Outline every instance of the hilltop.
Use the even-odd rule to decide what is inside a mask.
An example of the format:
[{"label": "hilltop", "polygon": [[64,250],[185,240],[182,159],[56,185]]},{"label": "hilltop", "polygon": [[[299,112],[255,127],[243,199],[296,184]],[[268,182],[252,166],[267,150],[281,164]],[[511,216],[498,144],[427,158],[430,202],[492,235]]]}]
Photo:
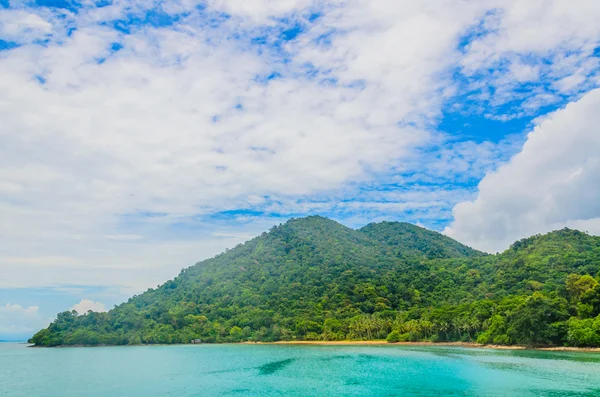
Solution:
[{"label": "hilltop", "polygon": [[468,247],[444,235],[410,224],[394,222],[375,223],[355,230],[323,217],[313,216],[289,221],[237,247],[183,270],[176,278],[129,300],[106,313],[90,313],[78,316],[75,312],[60,313],[54,322],[30,340],[39,346],[114,344],[188,343],[196,338],[206,342],[301,340],[363,340],[387,338],[391,341],[478,341],[482,343],[541,345],[600,346],[600,289],[597,276],[600,270],[600,238],[576,231],[567,229],[518,241],[502,254],[488,255]]}]

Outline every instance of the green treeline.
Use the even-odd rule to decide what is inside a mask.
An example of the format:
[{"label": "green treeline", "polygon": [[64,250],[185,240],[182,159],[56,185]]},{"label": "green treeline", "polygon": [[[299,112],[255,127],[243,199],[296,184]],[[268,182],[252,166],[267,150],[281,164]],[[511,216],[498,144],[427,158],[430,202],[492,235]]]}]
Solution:
[{"label": "green treeline", "polygon": [[470,341],[486,344],[600,346],[600,238],[568,229],[520,240],[502,254],[487,255],[467,247],[443,235],[407,223],[383,222],[353,230],[321,216],[291,220],[248,242],[184,270],[173,280],[132,298],[108,312],[79,315],[73,312],[61,312],[50,326],[34,335],[30,341],[40,346],[69,345],[187,343],[197,338],[206,343],[252,341],[303,340],[359,340],[386,339],[390,342],[409,341]]}]

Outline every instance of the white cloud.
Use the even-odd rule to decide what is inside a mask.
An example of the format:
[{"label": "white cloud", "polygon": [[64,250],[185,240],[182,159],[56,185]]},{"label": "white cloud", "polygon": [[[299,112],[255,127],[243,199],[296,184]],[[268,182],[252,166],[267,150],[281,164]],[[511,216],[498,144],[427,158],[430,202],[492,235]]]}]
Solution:
[{"label": "white cloud", "polygon": [[42,317],[38,312],[39,308],[38,306],[21,307],[21,305],[8,303],[3,306],[0,306],[0,334],[3,337],[22,337],[30,334],[38,330],[49,323],[49,320]]},{"label": "white cloud", "polygon": [[15,10],[13,11],[6,11],[0,12],[0,33],[3,38],[13,40],[18,42],[30,40],[35,38],[42,37],[51,32],[53,28],[52,24],[38,15],[33,13],[29,13],[21,10]]},{"label": "white cloud", "polygon": [[510,69],[510,78],[517,82],[528,82],[537,80],[539,73],[539,67],[525,64],[518,61],[511,64]]},{"label": "white cloud", "polygon": [[90,300],[86,299],[82,299],[79,303],[75,304],[70,310],[75,310],[79,314],[85,314],[89,311],[100,312],[106,312],[107,310],[103,303]]},{"label": "white cloud", "polygon": [[4,314],[9,313],[15,313],[20,315],[29,316],[36,315],[38,311],[39,307],[37,306],[32,306],[25,308],[19,305],[7,303],[4,307],[0,306],[0,312]]},{"label": "white cloud", "polygon": [[[482,34],[465,47],[465,55],[459,61],[465,74],[473,77],[467,86],[466,90],[479,90],[483,85],[485,91],[493,87],[494,95],[487,98],[494,106],[521,99],[528,100],[529,114],[533,105],[543,106],[549,95],[559,94],[572,96],[598,86],[596,81],[600,65],[600,59],[591,55],[600,42],[600,26],[595,22],[600,16],[600,3],[594,0],[582,0],[567,2],[561,0],[531,1],[507,0],[497,0],[485,3],[490,7],[481,27]],[[537,84],[536,88],[515,93],[515,89],[524,83],[532,83]]]},{"label": "white cloud", "polygon": [[[232,17],[209,29],[193,1],[170,2],[164,12],[191,14],[166,27],[141,26],[124,35],[103,22],[125,17],[128,12],[142,14],[156,3],[119,1],[107,7],[58,16],[44,8],[33,11],[0,10],[1,21],[23,21],[5,25],[4,31],[24,46],[0,53],[0,241],[0,286],[71,285],[117,285],[139,291],[176,275],[180,268],[218,252],[268,228],[272,219],[240,219],[238,225],[209,225],[195,217],[235,208],[276,208],[283,213],[331,208],[330,197],[343,197],[349,187],[414,166],[416,172],[450,181],[457,174],[479,175],[496,165],[503,149],[491,144],[448,144],[432,162],[415,161],[416,148],[430,145],[441,136],[431,130],[439,118],[444,101],[458,91],[450,73],[460,67],[475,72],[507,59],[514,63],[513,77],[525,82],[547,72],[521,61],[519,56],[541,48],[546,52],[588,49],[597,37],[597,7],[592,3],[564,11],[560,1],[537,7],[506,1],[352,1],[332,3],[258,0],[250,1],[210,1],[207,12],[229,12]],[[259,50],[248,43],[250,35],[262,33],[271,41],[278,40],[270,29],[286,14],[301,14],[317,6],[325,10],[322,16],[293,42]],[[458,40],[490,9],[505,9],[496,33],[478,38],[465,54],[457,50]],[[408,197],[394,205],[366,200],[373,209],[398,209],[440,204],[431,194],[423,194],[420,203]],[[591,70],[578,54],[575,60],[562,55],[556,75],[562,78],[576,70],[587,76]],[[586,83],[565,81],[561,86],[572,91]],[[27,44],[53,33],[48,45]],[[260,80],[275,71],[282,76],[267,83]],[[124,48],[112,54],[112,42],[119,42]],[[540,22],[545,34],[537,34],[533,27]],[[317,198],[311,203],[297,203],[307,197]],[[147,213],[164,213],[161,217],[143,216]],[[67,25],[78,27],[68,36]],[[447,202],[463,196],[454,192]]]},{"label": "white cloud", "polygon": [[313,0],[210,0],[209,4],[217,10],[245,18],[249,18],[252,23],[267,23],[269,18],[277,17],[306,8],[312,5],[316,6],[318,3]]},{"label": "white cloud", "polygon": [[587,94],[577,102],[544,118],[528,136],[522,150],[507,163],[480,181],[478,197],[474,200],[458,204],[453,210],[454,222],[446,231],[448,235],[475,247],[492,252],[506,249],[514,240],[534,234],[546,232],[568,226],[600,234],[600,111],[600,88]]},{"label": "white cloud", "polygon": [[503,59],[507,53],[522,54],[533,52],[537,54],[547,54],[559,50],[581,47],[587,48],[594,43],[600,33],[600,27],[595,22],[600,12],[600,4],[594,0],[576,0],[572,2],[565,2],[561,0],[536,0],[524,2],[517,0],[498,0],[487,3],[489,13],[486,26],[494,34],[486,35],[469,47],[468,55],[462,63],[478,69],[482,63]]}]

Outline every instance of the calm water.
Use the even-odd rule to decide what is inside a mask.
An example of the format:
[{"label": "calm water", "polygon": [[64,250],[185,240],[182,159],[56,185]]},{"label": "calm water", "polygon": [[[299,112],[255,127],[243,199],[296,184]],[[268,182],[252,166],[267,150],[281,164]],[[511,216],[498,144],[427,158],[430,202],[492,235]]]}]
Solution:
[{"label": "calm water", "polygon": [[63,397],[74,396],[145,396],[406,396],[600,396],[600,354],[520,351],[500,351],[439,347],[221,345],[134,347],[35,349],[12,343],[0,343],[0,397],[25,396]]}]

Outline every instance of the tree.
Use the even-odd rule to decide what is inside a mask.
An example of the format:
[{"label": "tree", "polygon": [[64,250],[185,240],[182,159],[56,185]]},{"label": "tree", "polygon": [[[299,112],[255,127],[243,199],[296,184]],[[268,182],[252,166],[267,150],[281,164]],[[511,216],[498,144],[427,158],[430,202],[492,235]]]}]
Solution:
[{"label": "tree", "polygon": [[567,338],[569,343],[574,346],[579,346],[596,347],[600,346],[600,315],[593,319],[583,319],[571,318],[568,322],[568,334]]},{"label": "tree", "polygon": [[580,300],[581,296],[588,291],[598,286],[598,281],[589,275],[583,275],[571,274],[567,277],[566,284],[566,288],[571,298],[572,302],[576,302]]},{"label": "tree", "polygon": [[387,343],[392,343],[403,342],[408,340],[408,334],[400,334],[400,332],[396,330],[393,330],[393,331],[389,333],[386,339]]},{"label": "tree", "polygon": [[564,324],[560,324],[568,319],[567,302],[562,298],[550,298],[539,292],[535,292],[533,295],[527,298],[514,310],[509,315],[507,319],[508,328],[506,334],[514,341],[519,344],[531,345],[558,344],[563,338],[565,333]]}]

